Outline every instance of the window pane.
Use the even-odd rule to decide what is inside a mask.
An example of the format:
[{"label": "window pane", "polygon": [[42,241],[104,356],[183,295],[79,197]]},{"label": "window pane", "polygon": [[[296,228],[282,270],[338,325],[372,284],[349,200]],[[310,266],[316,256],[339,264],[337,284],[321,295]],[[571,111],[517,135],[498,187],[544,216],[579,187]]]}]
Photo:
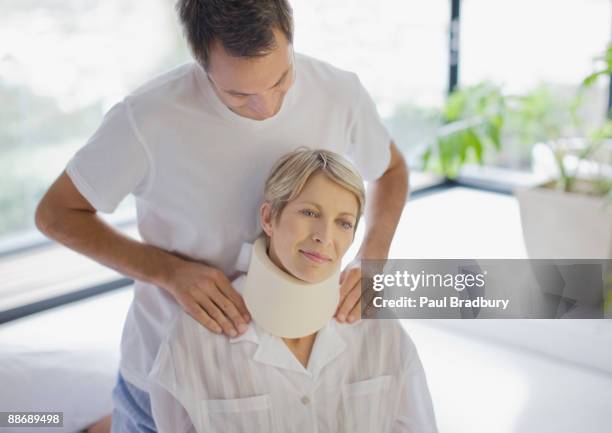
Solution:
[{"label": "window pane", "polygon": [[448,73],[447,35],[450,12],[449,0],[432,0],[427,2],[399,0],[336,0],[332,2],[324,0],[293,0],[295,23],[295,49],[341,68],[356,72],[377,104],[378,110],[396,142],[409,157],[413,157],[417,143],[431,136],[437,123],[436,109],[443,104],[447,89]]},{"label": "window pane", "polygon": [[542,81],[575,86],[592,70],[594,57],[603,52],[610,38],[610,0],[540,0],[536,1],[522,0],[463,0],[461,15],[461,84],[470,84],[487,79],[506,84],[509,91],[520,92],[528,90]]},{"label": "window pane", "polygon": [[51,2],[25,1],[0,3],[0,123],[0,171],[3,177],[0,193],[0,238],[32,229],[35,206],[47,187],[61,171],[73,153],[84,144],[98,126],[104,113],[131,90],[158,73],[189,58],[170,1],[164,0],[137,1],[133,0],[78,1],[58,0]]},{"label": "window pane", "polygon": [[[461,14],[461,39],[460,82],[462,88],[487,80],[503,86],[505,94],[523,95],[541,89],[537,97],[541,104],[551,104],[550,108],[561,107],[560,114],[570,112],[566,105],[575,94],[582,80],[593,71],[595,57],[602,54],[610,40],[611,24],[611,8],[609,0],[534,0],[463,0]],[[607,108],[608,80],[603,79],[586,94],[580,113],[586,123],[594,126],[603,121]],[[505,165],[526,167],[530,162],[532,142],[520,143],[510,137],[503,148],[506,155]],[[568,127],[569,121],[564,126],[562,116],[557,116],[557,122],[563,126],[565,135],[584,135],[579,131]],[[520,133],[515,125],[515,136]],[[554,138],[549,135],[538,139]]]}]

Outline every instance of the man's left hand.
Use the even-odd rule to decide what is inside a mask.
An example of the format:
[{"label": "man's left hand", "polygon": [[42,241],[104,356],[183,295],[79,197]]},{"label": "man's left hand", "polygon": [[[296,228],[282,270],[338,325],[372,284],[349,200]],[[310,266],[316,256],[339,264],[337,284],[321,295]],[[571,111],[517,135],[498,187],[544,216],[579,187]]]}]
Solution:
[{"label": "man's left hand", "polygon": [[[341,323],[353,323],[361,319],[362,308],[361,305],[362,298],[361,287],[362,272],[361,267],[361,259],[357,258],[347,265],[340,275],[340,299],[339,306],[334,317]],[[363,299],[367,299],[368,305],[374,295],[369,296],[365,295]]]}]

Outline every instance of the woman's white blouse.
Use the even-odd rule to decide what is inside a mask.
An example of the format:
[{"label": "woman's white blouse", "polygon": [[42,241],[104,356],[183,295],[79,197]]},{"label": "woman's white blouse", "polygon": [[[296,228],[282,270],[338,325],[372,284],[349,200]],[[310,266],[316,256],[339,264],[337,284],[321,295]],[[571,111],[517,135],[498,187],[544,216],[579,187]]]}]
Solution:
[{"label": "woman's white blouse", "polygon": [[[358,433],[437,432],[432,404],[424,372],[414,344],[397,320],[364,320],[352,325],[340,324],[333,320],[317,334],[306,369],[296,358],[280,338],[270,335],[253,323],[242,336],[234,338],[213,334],[182,311],[177,316],[160,348],[149,377],[152,413],[159,433],[311,433],[343,432]],[[239,278],[232,284],[238,289],[242,282]]]}]

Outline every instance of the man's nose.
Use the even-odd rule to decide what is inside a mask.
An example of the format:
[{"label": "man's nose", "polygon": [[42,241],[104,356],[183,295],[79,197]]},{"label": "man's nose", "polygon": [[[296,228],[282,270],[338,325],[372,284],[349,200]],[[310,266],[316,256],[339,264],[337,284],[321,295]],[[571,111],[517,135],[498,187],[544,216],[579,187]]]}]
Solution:
[{"label": "man's nose", "polygon": [[252,109],[256,112],[261,116],[266,118],[274,116],[279,100],[279,96],[274,94],[255,95],[252,105]]}]

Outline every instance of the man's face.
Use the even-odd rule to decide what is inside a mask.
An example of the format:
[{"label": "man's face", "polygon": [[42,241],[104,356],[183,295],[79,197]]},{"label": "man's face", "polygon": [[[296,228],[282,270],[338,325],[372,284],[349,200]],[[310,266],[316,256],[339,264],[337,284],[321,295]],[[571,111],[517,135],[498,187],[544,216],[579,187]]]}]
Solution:
[{"label": "man's face", "polygon": [[256,120],[263,120],[273,116],[280,110],[285,95],[293,83],[294,79],[294,59],[292,46],[280,30],[273,29],[277,47],[264,56],[253,58],[245,58],[235,57],[227,53],[220,42],[216,41],[211,44],[208,68],[208,77],[215,92],[221,101],[230,109],[241,116]]},{"label": "man's face", "polygon": [[[270,238],[269,255],[271,260],[284,271],[306,282],[315,283],[322,281],[332,275],[333,271],[341,264],[341,260],[353,241],[357,213],[359,204],[355,195],[331,180],[320,171],[311,176],[298,196],[284,207],[278,222],[270,217],[269,212],[270,207],[268,203],[264,203],[261,208],[261,218],[264,229]],[[314,253],[324,257],[322,258],[313,257]]]}]

